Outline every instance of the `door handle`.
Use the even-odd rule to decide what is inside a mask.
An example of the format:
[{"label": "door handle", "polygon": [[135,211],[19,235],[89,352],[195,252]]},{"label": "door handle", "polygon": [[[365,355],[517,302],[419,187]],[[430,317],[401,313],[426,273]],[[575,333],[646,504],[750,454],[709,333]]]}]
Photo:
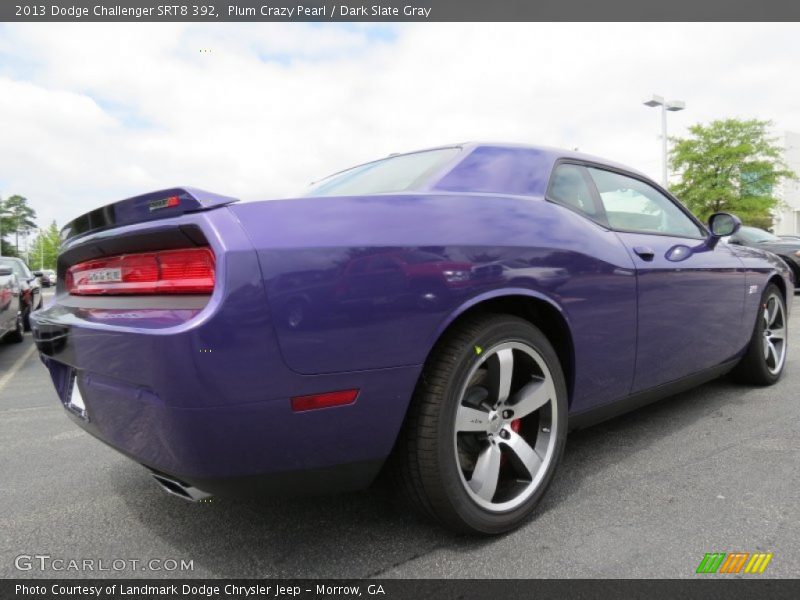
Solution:
[{"label": "door handle", "polygon": [[633,248],[633,251],[645,261],[652,261],[654,257],[654,251],[652,248],[643,246],[637,246]]}]

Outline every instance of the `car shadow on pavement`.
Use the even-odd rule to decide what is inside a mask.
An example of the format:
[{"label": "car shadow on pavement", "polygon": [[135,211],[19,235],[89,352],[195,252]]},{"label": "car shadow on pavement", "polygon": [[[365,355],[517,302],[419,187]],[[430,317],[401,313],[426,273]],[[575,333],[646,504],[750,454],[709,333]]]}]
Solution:
[{"label": "car shadow on pavement", "polygon": [[[726,376],[688,391],[668,397],[633,411],[586,428],[569,432],[565,454],[551,485],[529,522],[519,531],[508,535],[535,535],[538,521],[546,518],[551,511],[559,513],[556,519],[569,518],[570,513],[597,491],[596,481],[646,478],[651,469],[663,469],[663,466],[655,465],[643,455],[655,452],[652,447],[671,437],[679,445],[686,442],[687,435],[678,435],[681,431],[698,426],[699,422],[709,420],[709,427],[718,420],[732,421],[732,408],[751,401],[746,392],[749,388],[735,383]],[[482,544],[492,544],[492,539],[472,539],[463,537],[453,540],[452,550],[473,551]],[[543,547],[558,544],[558,540],[542,539]],[[647,495],[649,483],[644,482],[640,495]],[[703,435],[713,435],[706,427]],[[595,516],[602,520],[602,513]]]},{"label": "car shadow on pavement", "polygon": [[362,492],[315,497],[246,499],[214,498],[210,501],[194,504],[167,495],[152,482],[144,470],[132,465],[130,469],[114,474],[117,492],[128,506],[129,511],[141,524],[171,547],[175,558],[194,559],[195,571],[180,576],[361,578],[374,575],[428,552],[443,543],[453,542],[455,537],[411,512],[400,509],[390,489],[381,484]]},{"label": "car shadow on pavement", "polygon": [[[494,542],[493,538],[456,536],[400,507],[388,486],[380,484],[365,492],[313,498],[266,498],[259,500],[214,499],[210,502],[191,504],[163,493],[142,470],[132,466],[113,475],[119,495],[124,499],[132,516],[172,548],[177,558],[194,559],[195,571],[180,576],[261,577],[328,577],[357,578],[379,575],[438,548],[468,552]],[[569,434],[565,457],[548,492],[527,526],[512,535],[535,535],[538,521],[552,511],[567,512],[584,494],[584,483],[613,472],[663,438],[671,436],[703,419],[729,418],[726,408],[747,402],[742,387],[721,379],[595,426]],[[641,460],[637,463],[640,475],[647,471]]]}]

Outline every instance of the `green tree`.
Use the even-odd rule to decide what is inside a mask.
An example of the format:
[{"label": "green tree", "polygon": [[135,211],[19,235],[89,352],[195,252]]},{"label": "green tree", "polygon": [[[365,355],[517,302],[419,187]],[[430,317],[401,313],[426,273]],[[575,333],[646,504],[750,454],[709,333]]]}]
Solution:
[{"label": "green tree", "polygon": [[0,196],[0,256],[16,256],[13,245],[6,242],[5,237],[8,233],[6,226],[6,220],[7,214],[5,210],[5,203]]},{"label": "green tree", "polygon": [[669,188],[701,219],[706,220],[712,213],[722,211],[736,214],[747,224],[764,228],[772,227],[772,212],[780,203],[775,190],[782,180],[797,177],[786,166],[782,158],[782,148],[769,131],[772,121],[727,119],[713,121],[706,125],[696,124],[689,129],[691,135],[686,138],[674,138],[670,158],[671,169],[680,175],[680,181]]},{"label": "green tree", "polygon": [[28,200],[22,196],[16,195],[12,195],[4,201],[0,201],[0,236],[4,237],[14,235],[14,250],[7,252],[4,244],[2,250],[3,255],[19,256],[19,237],[31,231],[36,229],[36,212],[28,204]]},{"label": "green tree", "polygon": [[29,265],[32,269],[37,270],[48,269],[55,270],[60,242],[59,230],[54,220],[47,229],[41,230],[39,234],[33,241],[30,247],[29,254],[30,258]]}]

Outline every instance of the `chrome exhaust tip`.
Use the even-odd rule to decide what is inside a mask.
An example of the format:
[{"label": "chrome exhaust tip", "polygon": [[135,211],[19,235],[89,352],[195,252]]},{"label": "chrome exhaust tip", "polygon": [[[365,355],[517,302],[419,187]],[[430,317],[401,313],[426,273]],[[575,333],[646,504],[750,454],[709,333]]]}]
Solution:
[{"label": "chrome exhaust tip", "polygon": [[152,476],[163,490],[169,494],[191,502],[197,502],[205,500],[211,497],[212,495],[188,484],[160,473],[151,472]]}]

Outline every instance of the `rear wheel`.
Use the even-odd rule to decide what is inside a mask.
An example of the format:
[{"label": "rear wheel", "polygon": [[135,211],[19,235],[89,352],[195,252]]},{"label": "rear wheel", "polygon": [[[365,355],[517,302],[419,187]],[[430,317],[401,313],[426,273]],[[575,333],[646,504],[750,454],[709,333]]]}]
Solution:
[{"label": "rear wheel", "polygon": [[567,396],[564,376],[555,352],[546,337],[527,321],[511,316],[483,316],[460,324],[438,344],[426,365],[413,399],[396,454],[398,482],[407,496],[426,513],[456,531],[489,534],[501,533],[517,526],[530,516],[550,482],[563,451],[566,435]]},{"label": "rear wheel", "polygon": [[734,377],[741,382],[758,385],[772,385],[781,377],[785,363],[788,338],[788,323],[784,298],[779,288],[774,284],[769,284],[764,291],[750,342],[744,356],[734,370]]}]

